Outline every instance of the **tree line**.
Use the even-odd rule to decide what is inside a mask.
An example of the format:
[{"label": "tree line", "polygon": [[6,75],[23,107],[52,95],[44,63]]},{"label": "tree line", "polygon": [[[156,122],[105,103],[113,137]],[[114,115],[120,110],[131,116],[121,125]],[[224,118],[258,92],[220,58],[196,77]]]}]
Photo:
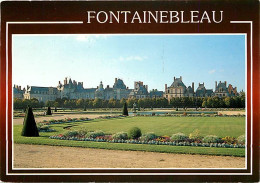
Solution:
[{"label": "tree line", "polygon": [[240,96],[230,97],[226,97],[220,98],[216,96],[212,97],[191,97],[173,98],[169,101],[165,98],[153,98],[131,99],[127,99],[115,100],[117,99],[104,100],[96,98],[97,99],[69,99],[65,98],[61,99],[59,98],[54,101],[40,102],[36,99],[14,99],[14,109],[24,109],[29,105],[33,108],[51,107],[62,108],[68,108],[72,109],[79,108],[122,108],[126,101],[128,108],[133,108],[134,102],[137,108],[206,108],[245,108],[245,95]]}]

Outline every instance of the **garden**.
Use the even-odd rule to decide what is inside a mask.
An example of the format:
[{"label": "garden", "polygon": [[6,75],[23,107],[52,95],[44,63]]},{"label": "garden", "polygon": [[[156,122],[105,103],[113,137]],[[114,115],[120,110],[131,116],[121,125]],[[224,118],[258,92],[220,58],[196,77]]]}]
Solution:
[{"label": "garden", "polygon": [[39,132],[39,137],[27,137],[21,136],[23,125],[14,125],[14,143],[50,145],[81,147],[122,150],[131,150],[172,153],[195,154],[213,155],[234,156],[245,156],[245,116],[219,116],[215,115],[211,116],[189,116],[184,114],[180,115],[154,115],[131,116],[127,116],[117,115],[100,117],[96,119],[83,118],[79,118],[56,120],[42,121],[37,123],[37,127]]}]

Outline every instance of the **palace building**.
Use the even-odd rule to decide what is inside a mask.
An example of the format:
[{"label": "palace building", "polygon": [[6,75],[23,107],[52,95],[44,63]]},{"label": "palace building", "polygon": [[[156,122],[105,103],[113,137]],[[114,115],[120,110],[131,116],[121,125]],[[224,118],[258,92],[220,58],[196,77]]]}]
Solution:
[{"label": "palace building", "polygon": [[235,86],[233,89],[233,87],[230,83],[227,88],[227,82],[225,81],[223,82],[219,81],[218,85],[216,80],[215,85],[215,95],[219,97],[223,97],[228,96],[228,97],[233,96],[237,96],[238,94],[237,89]]},{"label": "palace building", "polygon": [[230,83],[228,87],[227,88],[227,84],[226,80],[223,84],[220,80],[219,84],[215,83],[215,92],[213,92],[213,89],[206,89],[204,85],[204,83],[199,83],[197,88],[195,92],[194,88],[194,84],[192,81],[192,86],[186,87],[182,80],[182,76],[179,77],[181,78],[175,78],[174,76],[174,80],[172,84],[171,84],[168,88],[166,83],[165,85],[165,90],[164,97],[168,99],[169,100],[171,100],[171,98],[180,97],[210,97],[214,96],[223,97],[227,96],[229,97],[238,95],[237,89],[235,86],[234,89]]},{"label": "palace building", "polygon": [[215,82],[215,90],[213,93],[213,89],[206,89],[204,83],[199,83],[196,92],[194,86],[194,82],[188,87],[184,84],[182,80],[182,75],[179,79],[174,77],[173,82],[169,87],[165,83],[165,91],[159,91],[156,89],[152,89],[149,93],[148,89],[148,85],[144,85],[143,81],[138,81],[134,82],[134,89],[129,89],[124,83],[122,79],[117,78],[116,77],[112,88],[108,84],[105,88],[102,81],[100,83],[96,88],[83,88],[83,82],[77,82],[69,78],[65,78],[63,84],[60,80],[57,87],[51,87],[29,86],[21,90],[21,86],[15,85],[14,84],[13,91],[14,98],[25,99],[30,99],[35,98],[43,102],[56,100],[57,98],[78,99],[95,99],[97,98],[105,100],[114,99],[120,100],[123,98],[127,99],[130,98],[151,98],[164,97],[170,101],[172,98],[181,97],[209,97],[213,96],[224,97],[236,96],[239,95],[236,87],[233,87],[230,83],[227,87],[227,82]]},{"label": "palace building", "polygon": [[[107,100],[111,99],[115,99],[119,100],[123,98],[127,99],[128,98],[145,98],[150,97],[148,90],[148,85],[143,85],[143,82],[139,81],[134,83],[134,89],[129,89],[124,83],[122,79],[116,78],[112,88],[108,84],[105,88],[102,81],[100,83],[96,88],[83,88],[83,82],[76,82],[74,79],[73,81],[69,78],[65,78],[64,82],[59,81],[57,87],[47,87],[29,86],[28,85],[26,89],[22,90],[20,86],[15,85],[13,89],[14,93],[14,98],[26,99],[30,99],[35,98],[43,102],[49,101],[53,101],[58,98],[77,99],[93,99],[97,98]],[[163,97],[163,91],[152,90],[157,92],[156,95],[158,97]]]},{"label": "palace building", "polygon": [[192,88],[191,86],[187,87],[186,86],[183,82],[182,80],[182,76],[179,78],[175,78],[174,76],[174,80],[172,84],[171,84],[168,88],[166,83],[165,85],[165,90],[164,97],[169,100],[172,98],[181,97],[193,97],[194,95],[194,83],[192,83]]}]

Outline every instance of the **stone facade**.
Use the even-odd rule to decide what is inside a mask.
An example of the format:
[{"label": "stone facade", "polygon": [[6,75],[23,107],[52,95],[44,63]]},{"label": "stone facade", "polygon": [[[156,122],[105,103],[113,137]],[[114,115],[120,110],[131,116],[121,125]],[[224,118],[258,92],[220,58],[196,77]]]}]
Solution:
[{"label": "stone facade", "polygon": [[211,89],[206,89],[203,82],[201,85],[199,82],[198,88],[197,88],[195,96],[198,97],[208,97],[213,96],[213,90]]},{"label": "stone facade", "polygon": [[136,99],[143,98],[148,98],[149,96],[148,89],[148,85],[143,85],[143,82],[139,81],[138,82],[134,82],[134,87],[133,91],[129,94],[129,98],[138,98]]},{"label": "stone facade", "polygon": [[[64,83],[59,82],[57,87],[47,87],[27,86],[27,89],[23,93],[18,95],[17,88],[14,88],[14,94],[15,92],[14,98],[21,98],[30,99],[35,98],[39,100],[44,102],[49,101],[53,101],[58,98],[77,99],[93,99],[97,98],[106,100],[113,99],[121,100],[123,98],[127,99],[128,98],[145,98],[150,97],[148,90],[148,86],[142,84],[144,83],[140,81],[134,83],[135,87],[134,89],[129,89],[124,83],[122,79],[115,78],[115,81],[112,88],[108,84],[105,88],[101,80],[100,85],[95,88],[83,88],[83,82],[77,82],[74,80],[72,81],[71,79],[65,78]],[[153,90],[152,96],[156,95],[157,96],[162,96],[162,91]]]},{"label": "stone facade", "polygon": [[164,97],[169,100],[172,98],[181,97],[193,97],[194,95],[194,83],[192,83],[192,86],[186,87],[182,80],[182,76],[179,78],[175,78],[174,76],[174,80],[170,87],[167,87],[167,84],[165,84],[165,90]]},{"label": "stone facade", "polygon": [[233,89],[233,87],[230,83],[227,87],[227,83],[226,81],[222,82],[220,80],[218,84],[216,80],[215,85],[215,96],[222,97],[226,97],[226,96],[230,97],[233,96],[237,96],[239,95],[237,91],[237,89],[235,86]]},{"label": "stone facade", "polygon": [[158,98],[163,97],[163,91],[159,91],[156,89],[152,89],[154,90],[151,90],[149,94],[150,94],[150,98]]},{"label": "stone facade", "polygon": [[174,81],[168,88],[166,83],[165,86],[165,92],[154,89],[148,92],[148,85],[144,85],[142,81],[134,82],[134,89],[129,89],[124,83],[122,79],[115,78],[115,81],[112,88],[108,84],[105,88],[101,80],[100,84],[95,88],[83,88],[83,82],[77,82],[73,80],[65,78],[63,85],[59,80],[58,87],[48,87],[28,86],[22,90],[20,86],[14,85],[13,90],[14,98],[26,99],[30,99],[35,98],[43,102],[49,101],[53,101],[58,98],[77,99],[93,99],[97,98],[106,100],[113,99],[121,100],[123,98],[127,99],[128,98],[149,98],[164,97],[169,100],[176,97],[209,97],[213,96],[224,97],[236,96],[239,95],[236,87],[233,87],[230,83],[227,87],[227,81],[223,82],[215,83],[215,92],[211,89],[206,89],[203,83],[199,83],[198,88],[194,91],[194,83],[190,86],[186,87],[182,80],[182,77],[178,78],[174,77]]},{"label": "stone facade", "polygon": [[39,100],[40,102],[53,101],[57,98],[58,98],[59,94],[58,89],[53,87],[45,87],[31,86],[27,86],[27,87],[24,94],[24,99],[31,99],[35,98]]},{"label": "stone facade", "polygon": [[225,97],[238,96],[237,88],[232,86],[230,83],[227,88],[227,82],[222,82],[220,81],[217,85],[217,81],[215,84],[215,90],[213,93],[213,89],[206,89],[204,85],[204,83],[199,83],[197,88],[195,92],[194,87],[194,83],[192,83],[192,86],[186,87],[184,83],[182,81],[182,77],[178,78],[175,78],[174,76],[174,80],[171,86],[169,87],[168,88],[166,83],[165,86],[165,90],[164,97],[168,99],[169,101],[171,98],[178,97],[213,97],[211,96]]},{"label": "stone facade", "polygon": [[25,88],[21,89],[21,86],[15,85],[14,84],[13,91],[13,98],[23,99],[24,97]]}]

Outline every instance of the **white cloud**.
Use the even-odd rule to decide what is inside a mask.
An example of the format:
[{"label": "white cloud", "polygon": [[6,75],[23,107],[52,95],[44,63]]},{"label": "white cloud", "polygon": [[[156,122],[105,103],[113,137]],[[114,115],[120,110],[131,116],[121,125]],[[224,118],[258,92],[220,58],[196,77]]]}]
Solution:
[{"label": "white cloud", "polygon": [[212,74],[216,72],[216,70],[214,69],[207,72],[210,74]]},{"label": "white cloud", "polygon": [[143,56],[132,56],[124,57],[120,56],[117,60],[122,61],[142,61],[147,59],[149,57]]}]

